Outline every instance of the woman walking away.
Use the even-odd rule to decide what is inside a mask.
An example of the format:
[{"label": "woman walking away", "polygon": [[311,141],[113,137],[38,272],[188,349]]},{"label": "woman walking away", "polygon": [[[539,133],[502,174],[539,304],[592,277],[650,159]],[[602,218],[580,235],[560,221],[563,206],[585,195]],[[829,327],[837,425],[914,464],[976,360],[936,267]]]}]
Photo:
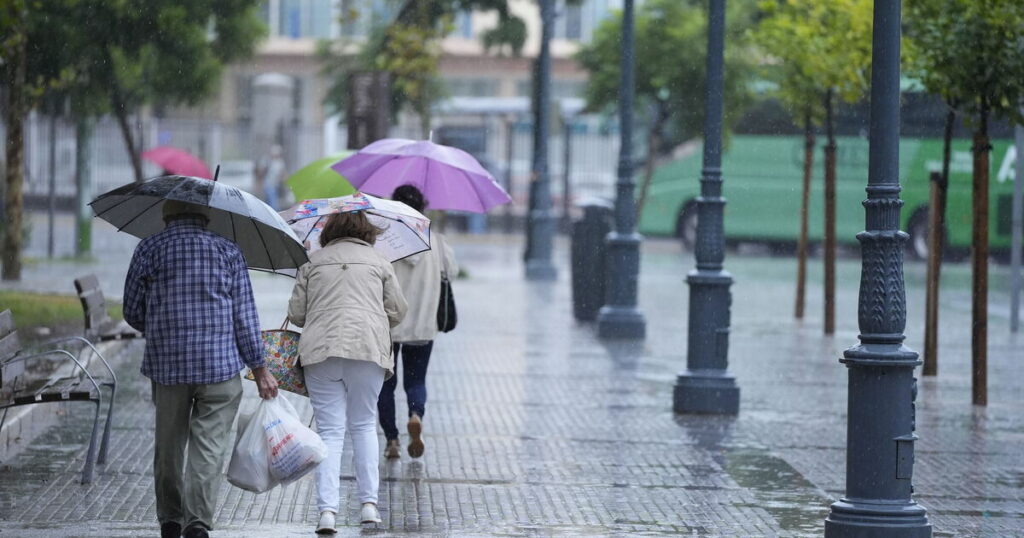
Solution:
[{"label": "woman walking away", "polygon": [[[422,434],[427,395],[426,375],[434,339],[438,331],[437,319],[442,273],[451,278],[458,274],[458,268],[452,251],[441,234],[431,229],[432,249],[392,263],[409,305],[409,311],[403,322],[393,329],[391,336],[394,343],[395,364],[397,369],[400,355],[403,385],[408,401],[408,418],[407,429],[410,438],[408,448],[409,457],[417,458],[423,455],[425,447]],[[385,381],[378,402],[380,422],[387,441],[385,452],[386,458],[398,458],[400,454],[399,434],[396,423],[394,393],[397,383],[397,376]],[[412,185],[402,185],[394,191],[392,199],[406,204],[422,213],[427,203],[421,191]]]},{"label": "woman walking away", "polygon": [[381,230],[373,225],[362,212],[337,213],[328,218],[320,237],[323,248],[310,256],[310,261],[299,269],[288,309],[289,320],[304,329],[299,346],[300,357],[319,433],[328,447],[328,455],[316,471],[317,500],[320,517],[316,532],[320,534],[335,534],[335,516],[339,508],[341,454],[347,427],[353,442],[355,471],[362,523],[380,523],[380,516],[376,505],[379,481],[375,404],[385,379],[392,376],[394,365],[391,353],[390,329],[403,320],[407,307],[392,266],[372,246]]}]

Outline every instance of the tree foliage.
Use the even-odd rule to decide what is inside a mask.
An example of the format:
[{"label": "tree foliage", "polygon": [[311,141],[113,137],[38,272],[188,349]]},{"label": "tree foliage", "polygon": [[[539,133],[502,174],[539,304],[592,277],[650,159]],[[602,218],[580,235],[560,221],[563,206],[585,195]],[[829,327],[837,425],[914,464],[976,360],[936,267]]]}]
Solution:
[{"label": "tree foliage", "polygon": [[348,98],[347,78],[351,72],[363,70],[381,70],[392,74],[392,110],[396,112],[407,106],[420,117],[424,128],[428,130],[432,107],[445,93],[438,71],[441,52],[440,41],[452,32],[454,17],[458,12],[491,11],[498,13],[498,25],[482,34],[481,38],[486,50],[518,55],[525,43],[526,27],[522,20],[509,12],[507,0],[403,0],[390,16],[374,19],[380,14],[353,9],[341,15],[342,23],[350,23],[367,18],[371,28],[368,36],[360,41],[345,35],[334,41],[323,41],[317,46],[322,68],[321,72],[330,82],[325,102],[330,110],[343,114]]},{"label": "tree foliage", "polygon": [[946,102],[958,104],[963,111],[975,117],[985,110],[1019,124],[1024,122],[1020,109],[1024,96],[1024,3],[1017,0],[907,0],[906,27],[915,58],[910,64],[910,72],[921,81],[927,90],[943,97]]},{"label": "tree foliage", "polygon": [[136,171],[136,179],[141,179],[141,167],[135,142],[126,118],[144,105],[170,106],[198,104],[216,88],[224,65],[251,55],[264,30],[258,15],[259,0],[220,0],[216,2],[196,0],[48,0],[31,3],[28,13],[29,72],[64,81],[61,86],[70,100],[75,114],[92,116],[109,113],[117,116]]},{"label": "tree foliage", "polygon": [[763,18],[751,34],[752,39],[769,60],[764,69],[766,77],[777,85],[776,96],[798,117],[810,116],[816,124],[823,117],[822,98],[829,88],[845,102],[855,102],[861,99],[869,88],[873,6],[871,0],[834,0],[827,2],[816,0],[766,0],[760,3]]},{"label": "tree foliage", "polygon": [[[637,103],[641,110],[656,108],[649,105],[663,101],[668,114],[669,133],[665,142],[676,143],[702,134],[706,80],[707,16],[704,3],[692,0],[649,0],[639,6],[635,18],[635,58]],[[620,80],[621,36],[621,13],[610,18],[598,27],[591,42],[579,51],[576,58],[589,73],[585,96],[590,110],[599,111],[617,106]],[[727,4],[724,93],[727,125],[735,120],[749,98],[748,89],[753,66],[753,60],[747,37],[747,31],[753,23],[753,3],[748,1],[732,1]]]}]

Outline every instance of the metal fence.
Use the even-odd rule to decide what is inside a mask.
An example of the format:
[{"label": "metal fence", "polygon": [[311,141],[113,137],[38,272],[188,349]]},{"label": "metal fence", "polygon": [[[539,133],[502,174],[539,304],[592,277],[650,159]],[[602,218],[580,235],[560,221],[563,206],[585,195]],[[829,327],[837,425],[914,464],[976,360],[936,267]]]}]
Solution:
[{"label": "metal fence", "polygon": [[[249,122],[227,123],[209,120],[165,119],[150,117],[133,120],[132,124],[138,147],[144,149],[161,145],[172,145],[193,153],[211,166],[221,165],[220,180],[244,189],[251,189],[253,164],[261,155]],[[580,199],[591,196],[613,197],[619,144],[617,134],[577,126],[570,135],[571,153],[568,179],[566,175],[565,131],[559,127],[548,141],[549,173],[556,215],[562,215]],[[513,196],[513,204],[497,213],[521,219],[527,213],[533,142],[531,125],[527,122],[509,122],[487,118],[466,122],[442,117],[437,120],[436,130],[471,127],[479,150],[473,152]],[[59,207],[66,208],[75,194],[75,159],[77,143],[74,124],[64,119],[54,120],[33,112],[26,120],[26,173],[25,192],[30,204],[38,206],[49,196],[51,175],[55,196],[60,200]],[[101,193],[133,180],[132,168],[121,131],[113,118],[106,117],[96,121],[89,150],[91,195]],[[318,126],[289,126],[277,134],[283,148],[288,169],[295,170],[314,159],[344,150],[347,141],[346,128],[333,120]],[[417,126],[400,125],[391,129],[391,137],[418,138],[421,133]],[[142,161],[146,177],[159,174],[161,170],[154,164]],[[5,140],[5,129],[0,124],[0,139]],[[51,163],[51,140],[53,144],[53,158]]]}]

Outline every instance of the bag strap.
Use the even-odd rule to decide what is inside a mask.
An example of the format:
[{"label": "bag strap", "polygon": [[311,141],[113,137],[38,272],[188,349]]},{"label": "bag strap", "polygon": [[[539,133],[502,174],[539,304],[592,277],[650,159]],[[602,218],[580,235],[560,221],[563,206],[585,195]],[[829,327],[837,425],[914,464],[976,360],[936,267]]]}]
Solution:
[{"label": "bag strap", "polygon": [[280,329],[281,331],[287,330],[288,325],[290,321],[289,317],[286,315],[283,323]]}]

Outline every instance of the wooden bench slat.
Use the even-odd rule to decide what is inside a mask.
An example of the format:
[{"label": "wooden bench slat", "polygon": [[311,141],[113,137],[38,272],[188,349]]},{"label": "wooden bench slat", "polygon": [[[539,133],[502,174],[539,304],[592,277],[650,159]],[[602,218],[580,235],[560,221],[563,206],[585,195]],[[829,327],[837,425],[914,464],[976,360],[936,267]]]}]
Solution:
[{"label": "wooden bench slat", "polygon": [[48,403],[66,401],[72,401],[95,400],[97,397],[94,392],[89,392],[75,391],[77,392],[59,393],[45,393],[37,395],[17,396],[12,400],[15,405],[21,405],[37,403]]},{"label": "wooden bench slat", "polygon": [[12,332],[16,329],[11,311],[7,309],[0,313],[0,336],[4,336]]},{"label": "wooden bench slat", "polygon": [[20,339],[17,332],[11,332],[0,337],[0,360],[1,360],[11,357],[21,350]]},{"label": "wooden bench slat", "polygon": [[90,290],[95,290],[101,288],[97,277],[93,274],[89,274],[74,280],[74,282],[77,292],[81,294],[83,291]]}]

